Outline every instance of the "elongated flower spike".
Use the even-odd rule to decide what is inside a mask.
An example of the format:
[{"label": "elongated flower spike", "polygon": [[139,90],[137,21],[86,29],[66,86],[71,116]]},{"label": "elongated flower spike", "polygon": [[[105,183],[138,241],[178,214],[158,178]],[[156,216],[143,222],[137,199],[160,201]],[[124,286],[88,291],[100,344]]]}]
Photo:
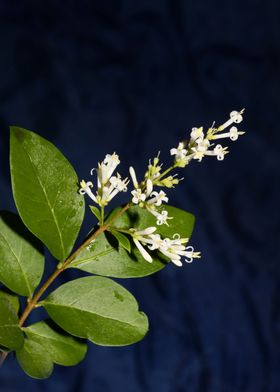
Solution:
[{"label": "elongated flower spike", "polygon": [[[204,156],[216,156],[219,161],[223,160],[225,155],[228,153],[228,148],[224,147],[219,144],[215,146],[209,142],[213,140],[225,138],[229,138],[233,141],[237,140],[239,136],[243,135],[246,132],[240,131],[233,125],[228,132],[220,133],[223,130],[233,124],[238,124],[242,122],[243,118],[242,113],[243,115],[245,108],[240,111],[232,111],[230,114],[230,118],[223,124],[217,128],[214,128],[215,122],[208,130],[206,136],[205,135],[202,127],[192,129],[189,142],[183,142],[179,143],[178,147],[170,149],[170,154],[175,156],[175,160],[174,162],[177,167],[185,167],[193,159],[201,162]],[[210,149],[213,145],[214,149]]]},{"label": "elongated flower spike", "polygon": [[179,234],[174,234],[173,239],[167,238],[162,239],[159,234],[155,234],[156,228],[154,227],[149,227],[143,230],[129,229],[134,242],[141,254],[144,259],[150,263],[153,261],[151,256],[145,247],[152,251],[157,250],[165,256],[170,259],[171,262],[178,266],[182,266],[182,258],[184,258],[186,262],[191,263],[194,258],[201,258],[200,252],[194,252],[194,248],[191,246],[186,247],[185,245],[188,241],[188,238],[180,238]]}]

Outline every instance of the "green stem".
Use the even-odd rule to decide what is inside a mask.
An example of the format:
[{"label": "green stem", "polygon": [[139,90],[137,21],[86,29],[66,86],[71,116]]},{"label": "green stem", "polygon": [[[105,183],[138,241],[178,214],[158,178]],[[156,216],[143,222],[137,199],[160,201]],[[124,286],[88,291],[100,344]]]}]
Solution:
[{"label": "green stem", "polygon": [[111,226],[108,230],[109,232],[111,228],[112,230],[116,231],[126,234],[132,235],[132,232],[129,230],[117,228],[112,226],[112,228]]},{"label": "green stem", "polygon": [[100,226],[103,226],[104,224],[104,206],[102,206],[100,210],[101,214],[100,221]]},{"label": "green stem", "polygon": [[156,182],[160,180],[167,174],[173,170],[173,169],[177,167],[176,163],[174,163],[174,164],[163,172],[160,176],[156,178]]}]

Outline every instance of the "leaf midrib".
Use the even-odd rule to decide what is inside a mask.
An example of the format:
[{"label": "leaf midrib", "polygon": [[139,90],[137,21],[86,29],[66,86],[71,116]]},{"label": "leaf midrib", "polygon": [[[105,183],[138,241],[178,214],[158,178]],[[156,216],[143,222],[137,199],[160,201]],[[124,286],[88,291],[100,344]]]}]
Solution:
[{"label": "leaf midrib", "polygon": [[31,330],[27,330],[29,329],[27,327],[26,332],[27,334],[32,335],[33,335],[34,338],[38,337],[40,340],[40,338],[48,340],[69,346],[73,348],[76,348],[77,346],[75,342],[65,342],[64,340],[62,341],[53,337],[45,336],[47,335],[42,335],[38,333]]},{"label": "leaf midrib", "polygon": [[86,311],[87,310],[82,309],[72,306],[59,304],[55,304],[48,302],[43,301],[43,306],[49,306],[47,305],[64,308],[72,310],[77,310],[77,311],[91,315],[100,317],[106,319],[119,322],[130,326],[136,326],[131,324],[139,317],[140,313],[138,310],[138,312],[139,314],[133,319],[129,321],[125,321],[117,319],[103,315],[98,314],[98,313]]},{"label": "leaf midrib", "polygon": [[31,157],[26,149],[23,144],[23,148],[30,161],[32,169],[42,190],[48,206],[54,221],[59,237],[63,253],[63,258],[65,254],[65,248],[61,233],[59,227],[57,219],[55,213],[54,215],[54,210],[49,201],[45,188],[42,183],[39,176],[38,175],[36,167]]}]

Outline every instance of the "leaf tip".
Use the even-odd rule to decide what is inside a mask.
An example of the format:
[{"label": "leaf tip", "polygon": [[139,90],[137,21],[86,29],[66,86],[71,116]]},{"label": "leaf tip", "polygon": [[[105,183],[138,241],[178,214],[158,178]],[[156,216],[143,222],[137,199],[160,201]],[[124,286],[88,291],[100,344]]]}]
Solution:
[{"label": "leaf tip", "polygon": [[26,134],[25,130],[22,128],[15,126],[11,126],[9,127],[11,135],[15,137],[18,141],[23,142],[25,138]]}]

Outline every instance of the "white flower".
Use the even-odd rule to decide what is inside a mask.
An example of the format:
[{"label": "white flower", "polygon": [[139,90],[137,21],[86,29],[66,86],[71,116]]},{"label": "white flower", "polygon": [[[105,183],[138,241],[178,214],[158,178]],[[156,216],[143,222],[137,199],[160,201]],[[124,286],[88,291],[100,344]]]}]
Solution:
[{"label": "white flower", "polygon": [[223,160],[225,155],[228,153],[227,149],[229,148],[227,147],[223,147],[219,144],[215,146],[214,150],[207,150],[209,151],[205,152],[205,155],[212,156],[216,156],[218,160]]},{"label": "white flower", "polygon": [[[145,191],[143,191],[139,188],[134,189],[131,193],[133,197],[131,201],[135,204],[140,204],[144,202],[150,195],[151,194],[153,189],[153,185],[152,181],[148,178],[146,181]],[[137,183],[137,185],[138,185],[137,181],[135,184]],[[133,181],[133,176],[132,179]]]},{"label": "white flower", "polygon": [[214,152],[217,157],[218,160],[223,160],[225,155],[228,153],[227,148],[227,147],[224,148],[220,145],[216,145],[214,149]]},{"label": "white flower", "polygon": [[87,194],[96,204],[97,202],[96,196],[92,193],[91,189],[93,186],[92,182],[85,182],[83,179],[80,183],[81,189],[80,187],[79,192],[82,196],[83,195]]},{"label": "white flower", "polygon": [[151,263],[152,262],[152,258],[143,246],[139,240],[133,237],[133,240],[138,249],[145,260]]},{"label": "white flower", "polygon": [[181,258],[184,257],[186,262],[192,262],[193,258],[200,258],[200,252],[194,252],[194,248],[190,246],[186,248],[184,244],[188,242],[188,238],[182,238],[181,240],[180,235],[176,234],[174,235],[175,239],[172,239],[166,238],[163,240],[161,245],[159,249],[161,253],[162,253],[167,257],[169,258],[171,262],[178,266],[182,266],[182,263]]},{"label": "white flower", "polygon": [[187,150],[185,148],[184,143],[180,142],[177,148],[172,148],[170,151],[170,156],[175,155],[175,159],[176,161],[179,160],[184,159],[187,153]]},{"label": "white flower", "polygon": [[79,191],[80,194],[86,194],[97,204],[101,207],[107,206],[108,202],[120,192],[127,192],[127,185],[129,182],[128,178],[122,179],[118,172],[116,176],[112,176],[116,168],[120,162],[118,155],[115,153],[111,154],[113,155],[107,154],[104,160],[100,163],[98,163],[98,169],[91,169],[91,176],[95,170],[97,173],[97,191],[95,195],[92,193],[91,189],[93,186],[92,182],[85,182],[84,180],[80,183],[81,187]]},{"label": "white flower", "polygon": [[149,197],[153,190],[153,184],[152,180],[148,178],[146,181],[146,197]]},{"label": "white flower", "polygon": [[133,184],[135,189],[137,189],[139,186],[136,175],[134,168],[132,166],[128,168],[130,169],[129,170]]},{"label": "white flower", "polygon": [[161,238],[159,234],[153,234],[149,235],[150,239],[146,242],[150,244],[148,247],[150,250],[154,250],[159,249],[161,245],[163,240]]},{"label": "white flower", "polygon": [[160,192],[153,191],[151,194],[151,196],[155,196],[153,197],[147,201],[147,204],[158,206],[159,206],[163,203],[161,202],[168,202],[168,197],[167,197],[165,192],[161,190]]},{"label": "white flower", "polygon": [[135,204],[140,204],[140,203],[145,201],[146,199],[146,195],[143,193],[142,193],[141,189],[137,188],[139,189],[136,189],[131,192],[132,196],[133,196],[132,201]]},{"label": "white flower", "polygon": [[147,207],[148,211],[152,213],[157,219],[157,225],[161,225],[164,224],[168,225],[168,219],[173,219],[173,218],[168,216],[168,212],[165,210],[159,212],[155,209],[147,205]]},{"label": "white flower", "polygon": [[200,163],[202,159],[206,154],[210,145],[210,143],[208,139],[202,139],[204,140],[200,140],[200,141],[197,145],[197,146],[191,148],[191,149],[193,152],[194,153],[190,155],[190,157],[199,161]]},{"label": "white flower", "polygon": [[185,261],[188,263],[192,263],[194,257],[195,258],[201,258],[201,256],[200,252],[194,252],[194,250],[193,246],[188,246],[187,248],[186,246],[185,253],[185,257],[186,257]]},{"label": "white flower", "polygon": [[160,248],[160,252],[170,259],[171,262],[178,266],[182,266],[181,257],[182,256],[184,256],[185,246],[182,244],[187,241],[187,239],[183,239],[177,238],[173,240],[169,239],[170,238],[165,238],[162,243]]},{"label": "white flower", "polygon": [[234,123],[238,123],[242,122],[243,118],[243,116],[242,115],[245,109],[242,109],[240,112],[236,111],[232,111],[230,114],[230,119],[220,126],[218,128],[219,132],[220,131],[224,129]]},{"label": "white flower", "polygon": [[111,177],[109,181],[111,185],[107,186],[103,186],[102,191],[101,197],[101,201],[100,205],[104,206],[108,204],[108,202],[112,200],[119,192],[126,192],[127,190],[127,185],[129,182],[128,177],[123,180],[122,180],[120,175],[118,173],[116,178],[116,176]]},{"label": "white flower", "polygon": [[187,154],[188,151],[187,150],[184,143],[180,142],[177,148],[172,148],[170,151],[171,156],[174,155],[175,155],[175,162],[178,168],[179,167],[184,167],[188,164],[189,160],[189,156]]},{"label": "white flower", "polygon": [[216,134],[212,136],[211,135],[211,139],[229,138],[233,141],[235,141],[237,140],[239,135],[242,135],[246,132],[238,131],[238,129],[234,126],[230,128],[229,132],[220,134]]},{"label": "white flower", "polygon": [[156,231],[156,227],[149,227],[143,230],[138,230],[130,229],[133,240],[136,246],[145,260],[151,263],[152,262],[152,258],[145,248],[143,246],[140,242],[147,244],[147,242],[150,239],[147,237]]},{"label": "white flower", "polygon": [[193,129],[192,127],[192,131],[190,135],[191,137],[191,142],[195,141],[198,145],[199,144],[204,140],[204,136],[203,127],[198,128],[194,127]]},{"label": "white flower", "polygon": [[[107,184],[110,178],[118,165],[119,165],[120,161],[118,155],[115,153],[111,154],[113,155],[107,154],[104,160],[100,163],[98,163],[97,176],[98,174],[98,188],[102,187],[102,186]],[[94,169],[92,169],[91,173],[92,173]]]},{"label": "white flower", "polygon": [[185,258],[185,261],[189,263],[193,262],[193,258],[200,258],[200,252],[194,252],[194,248],[191,246],[185,247],[185,245],[188,241],[188,238],[180,238],[179,234],[174,234],[173,239],[167,238],[162,239],[159,234],[154,234],[156,227],[148,227],[147,229],[141,230],[130,229],[131,234],[134,242],[141,254],[145,260],[151,263],[152,262],[152,258],[148,251],[145,248],[146,245],[150,251],[157,250],[170,259],[171,262],[178,266],[182,266],[182,258]]},{"label": "white flower", "polygon": [[121,177],[119,173],[117,173],[117,176],[114,176],[110,178],[110,182],[114,187],[116,189],[120,192],[126,192],[127,190],[127,186],[129,182],[128,178],[126,178],[123,180],[122,181]]}]

